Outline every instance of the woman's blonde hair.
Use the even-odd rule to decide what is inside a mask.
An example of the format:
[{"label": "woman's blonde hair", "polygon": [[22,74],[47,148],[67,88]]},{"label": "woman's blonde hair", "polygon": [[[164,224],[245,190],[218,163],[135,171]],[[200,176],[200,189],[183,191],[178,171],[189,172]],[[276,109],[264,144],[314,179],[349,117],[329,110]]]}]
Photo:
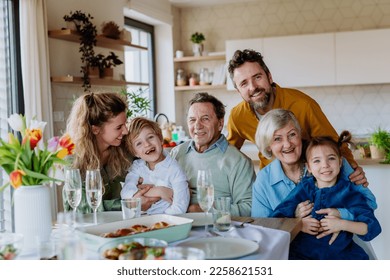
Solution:
[{"label": "woman's blonde hair", "polygon": [[[98,169],[102,168],[100,161],[101,156],[99,153],[96,138],[92,131],[92,125],[100,127],[104,125],[107,121],[123,112],[126,113],[127,109],[127,103],[125,97],[117,93],[87,93],[76,99],[71,110],[67,123],[67,132],[72,138],[75,144],[75,150],[73,164],[74,168],[79,168],[84,176],[86,169]],[[127,149],[125,141],[123,141],[120,146],[110,146],[108,162],[107,166],[110,171],[111,179],[119,175],[124,175],[131,164],[132,156]]]},{"label": "woman's blonde hair", "polygon": [[132,154],[136,154],[133,148],[133,142],[136,137],[140,134],[143,129],[148,128],[152,129],[162,142],[163,142],[163,138],[162,131],[157,122],[148,119],[143,117],[136,117],[131,120],[129,126],[129,134],[127,138],[127,144],[128,148]]},{"label": "woman's blonde hair", "polygon": [[295,116],[291,111],[283,109],[273,109],[266,113],[261,119],[258,125],[255,136],[256,144],[261,152],[266,158],[271,159],[272,157],[272,152],[270,148],[275,131],[285,127],[291,121],[301,137],[301,128]]}]

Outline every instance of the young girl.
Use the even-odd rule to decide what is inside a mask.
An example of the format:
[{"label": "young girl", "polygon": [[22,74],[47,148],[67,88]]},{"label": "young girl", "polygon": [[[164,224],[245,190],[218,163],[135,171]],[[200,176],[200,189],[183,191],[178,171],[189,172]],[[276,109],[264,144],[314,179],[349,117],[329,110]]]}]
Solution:
[{"label": "young girl", "polygon": [[[315,234],[310,234],[301,232],[290,245],[290,259],[368,259],[368,254],[352,240],[353,234],[357,234],[363,241],[370,241],[381,233],[381,227],[372,210],[368,205],[366,197],[362,193],[357,191],[353,183],[339,178],[341,164],[340,147],[342,143],[348,143],[352,137],[348,131],[343,131],[340,136],[338,143],[328,137],[321,137],[313,138],[308,144],[306,151],[307,169],[313,176],[303,178],[301,182],[293,189],[285,200],[274,210],[273,217],[293,217],[297,206],[302,201],[309,200],[314,204],[311,216],[320,222],[320,226]],[[315,211],[326,208],[347,208],[354,216],[354,221],[344,220],[334,216],[320,214]]]},{"label": "young girl", "polygon": [[128,145],[129,149],[138,159],[134,161],[126,177],[121,193],[121,198],[132,198],[138,191],[137,185],[141,180],[143,185],[154,185],[144,196],[149,197],[158,197],[162,198],[147,210],[147,214],[156,214],[160,213],[173,214],[178,214],[185,213],[188,207],[190,198],[188,185],[186,175],[175,160],[170,157],[167,153],[163,151],[163,139],[162,132],[157,123],[142,117],[138,117],[131,120],[129,127]]}]

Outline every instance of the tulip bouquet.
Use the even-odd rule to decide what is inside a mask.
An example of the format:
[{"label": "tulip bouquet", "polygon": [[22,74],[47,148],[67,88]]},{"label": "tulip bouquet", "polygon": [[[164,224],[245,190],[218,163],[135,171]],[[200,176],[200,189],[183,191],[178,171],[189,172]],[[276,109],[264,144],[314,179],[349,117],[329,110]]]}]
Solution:
[{"label": "tulip bouquet", "polygon": [[26,186],[39,185],[51,181],[62,181],[54,175],[56,172],[56,166],[67,164],[65,156],[73,154],[74,144],[68,134],[61,137],[55,136],[45,143],[42,138],[46,122],[42,122],[35,120],[31,120],[29,126],[26,125],[26,119],[24,115],[14,114],[8,118],[8,123],[13,130],[21,134],[21,141],[12,133],[8,133],[8,142],[0,138],[0,165],[9,175],[9,182],[0,187],[0,191],[10,185],[16,188],[22,185]]}]

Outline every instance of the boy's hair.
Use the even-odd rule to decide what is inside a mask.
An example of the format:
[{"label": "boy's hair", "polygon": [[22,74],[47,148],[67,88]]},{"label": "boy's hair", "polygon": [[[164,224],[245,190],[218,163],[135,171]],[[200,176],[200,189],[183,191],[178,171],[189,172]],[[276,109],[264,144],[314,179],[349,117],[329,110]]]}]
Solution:
[{"label": "boy's hair", "polygon": [[305,155],[307,160],[310,152],[314,147],[321,146],[328,146],[332,148],[339,158],[341,157],[341,152],[340,148],[343,143],[351,143],[351,139],[352,137],[350,132],[348,131],[342,131],[337,142],[332,138],[327,136],[317,137],[312,138],[307,144]]},{"label": "boy's hair", "polygon": [[139,135],[143,129],[148,128],[152,129],[159,138],[162,142],[163,141],[163,137],[161,128],[160,128],[158,123],[156,122],[143,117],[135,117],[130,121],[128,129],[129,129],[129,133],[127,139],[127,144],[128,148],[132,154],[135,154],[135,152],[132,145],[135,138],[139,136]]}]

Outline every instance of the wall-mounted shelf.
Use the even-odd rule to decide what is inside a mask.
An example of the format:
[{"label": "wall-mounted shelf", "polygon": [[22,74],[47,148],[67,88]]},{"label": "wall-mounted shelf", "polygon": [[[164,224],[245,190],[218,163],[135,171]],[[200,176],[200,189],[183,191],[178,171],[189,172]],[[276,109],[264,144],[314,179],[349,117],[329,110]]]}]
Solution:
[{"label": "wall-mounted shelf", "polygon": [[224,84],[222,85],[205,85],[187,86],[175,86],[175,91],[186,91],[193,90],[197,91],[202,90],[207,90],[222,89],[226,89],[226,85]]},{"label": "wall-mounted shelf", "polygon": [[[148,49],[142,46],[131,44],[131,42],[119,39],[111,39],[98,34],[97,39],[97,46],[100,47],[108,48],[123,51],[129,49],[135,51],[133,50],[143,51]],[[80,36],[76,31],[68,29],[63,29],[61,30],[52,30],[48,31],[49,38],[59,39],[71,42],[80,43]]]},{"label": "wall-mounted shelf", "polygon": [[225,60],[225,55],[212,55],[210,56],[191,56],[179,58],[174,58],[174,62],[188,62],[195,61],[193,62],[200,61],[208,61],[221,60]]},{"label": "wall-mounted shelf", "polygon": [[[149,86],[149,84],[147,83],[131,82],[118,80],[106,79],[94,78],[90,78],[90,81],[91,85],[112,86],[123,86],[127,85],[142,86]],[[82,77],[66,76],[60,76],[56,77],[51,77],[51,81],[52,83],[65,84],[73,84],[78,85],[83,83]]]}]

